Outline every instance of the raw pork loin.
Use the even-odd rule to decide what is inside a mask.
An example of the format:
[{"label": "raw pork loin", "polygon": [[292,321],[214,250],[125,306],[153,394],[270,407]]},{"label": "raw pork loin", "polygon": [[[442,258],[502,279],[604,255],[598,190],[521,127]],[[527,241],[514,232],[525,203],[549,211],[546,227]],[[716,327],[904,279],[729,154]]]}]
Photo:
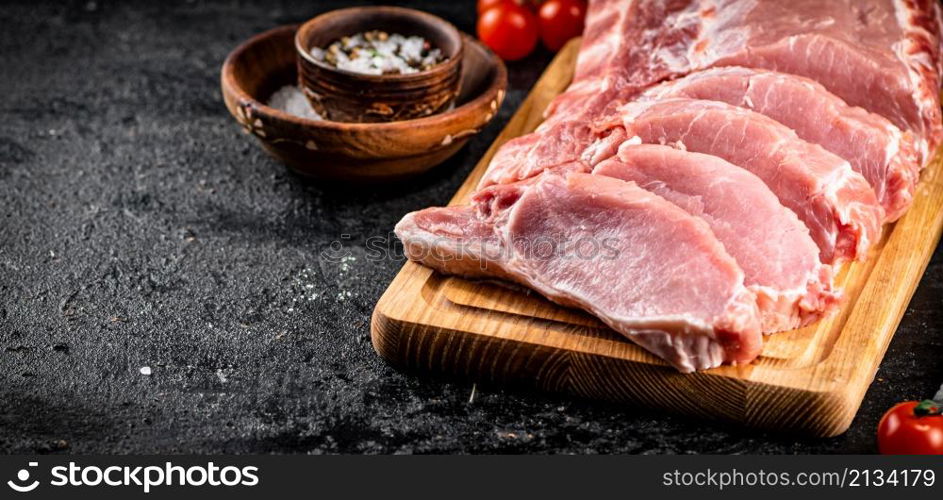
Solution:
[{"label": "raw pork loin", "polygon": [[467,206],[427,209],[409,214],[396,226],[396,233],[404,242],[408,257],[442,272],[470,277],[498,277],[518,282],[561,304],[583,308],[651,352],[663,358],[683,372],[714,367],[724,362],[745,363],[757,357],[762,341],[755,296],[744,286],[744,273],[704,222],[636,184],[607,177],[570,172],[566,177],[549,173],[532,182],[494,187],[487,195],[490,210],[478,212]]},{"label": "raw pork loin", "polygon": [[919,166],[912,134],[902,132],[887,119],[858,107],[850,106],[816,82],[799,76],[761,70],[735,67],[704,70],[649,89],[638,99],[655,101],[675,97],[720,101],[759,112],[794,130],[801,139],[821,146],[840,157],[849,161],[853,168],[867,179],[884,209],[888,221],[897,220],[910,205],[919,174]]},{"label": "raw pork loin", "polygon": [[884,117],[911,136],[921,167],[943,138],[943,126],[940,121],[941,23],[940,7],[935,0],[684,0],[674,1],[642,0],[592,0],[584,36],[573,84],[547,110],[547,119],[534,134],[512,140],[495,156],[480,186],[519,180],[554,165],[572,161],[593,136],[587,124],[597,117],[606,115],[654,84],[716,66],[745,66],[805,76],[853,106],[859,106]]},{"label": "raw pork loin", "polygon": [[716,5],[714,15],[704,16],[695,42],[686,45],[685,53],[670,54],[673,61],[686,60],[682,66],[702,68],[719,65],[735,65],[768,69],[804,76],[819,82],[850,105],[862,107],[887,118],[899,127],[914,132],[922,159],[927,159],[943,137],[939,99],[941,64],[940,54],[941,8],[937,0],[797,0],[783,1],[728,0],[702,2]]},{"label": "raw pork loin", "polygon": [[879,238],[883,213],[873,191],[865,179],[851,168],[848,162],[817,145],[803,141],[789,128],[763,115],[719,102],[677,98],[654,102],[635,101],[624,106],[617,118],[626,129],[625,136],[640,138],[645,143],[670,144],[681,149],[714,155],[750,171],[760,177],[778,197],[782,205],[794,211],[809,229],[820,249],[823,262],[828,263],[863,256],[871,242]]},{"label": "raw pork loin", "polygon": [[[396,228],[410,258],[446,273],[518,281],[560,304],[583,308],[684,372],[752,360],[760,350],[763,332],[799,327],[834,311],[839,293],[831,286],[832,265],[866,257],[869,245],[879,239],[882,224],[900,218],[912,201],[920,171],[943,138],[939,96],[941,73],[941,8],[934,0],[590,0],[581,50],[571,87],[552,102],[536,132],[508,141],[493,158],[469,206],[427,209],[407,215]],[[573,259],[568,252],[534,256],[541,241],[569,247],[588,241],[616,242],[610,258]]]},{"label": "raw pork loin", "polygon": [[756,293],[765,332],[783,331],[806,325],[832,309],[837,303],[837,296],[832,290],[832,267],[819,263],[818,250],[807,229],[794,213],[782,206],[776,197],[758,177],[718,157],[682,151],[665,146],[639,145],[626,145],[619,149],[618,156],[598,164],[592,173],[636,182],[640,187],[655,193],[708,223],[717,238],[745,272],[745,285]]},{"label": "raw pork loin", "polygon": [[609,89],[622,89],[626,97],[657,82],[716,66],[740,66],[766,69],[803,76],[816,81],[852,106],[859,106],[885,117],[903,130],[913,131],[923,162],[943,138],[939,100],[941,65],[941,9],[937,0],[719,0],[595,0],[590,7],[585,39],[571,95],[562,94],[556,108],[581,107],[582,96]]}]

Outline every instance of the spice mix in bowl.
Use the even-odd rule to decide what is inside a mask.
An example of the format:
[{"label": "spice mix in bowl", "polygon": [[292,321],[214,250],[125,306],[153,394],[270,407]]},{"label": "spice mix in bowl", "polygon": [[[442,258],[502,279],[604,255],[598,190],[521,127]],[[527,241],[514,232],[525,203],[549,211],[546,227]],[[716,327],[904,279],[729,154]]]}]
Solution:
[{"label": "spice mix in bowl", "polygon": [[338,10],[317,16],[301,26],[295,38],[300,86],[318,114],[333,121],[350,122],[384,122],[404,120],[432,115],[447,109],[458,96],[463,55],[463,39],[457,29],[445,20],[424,12],[398,7],[359,7]]}]

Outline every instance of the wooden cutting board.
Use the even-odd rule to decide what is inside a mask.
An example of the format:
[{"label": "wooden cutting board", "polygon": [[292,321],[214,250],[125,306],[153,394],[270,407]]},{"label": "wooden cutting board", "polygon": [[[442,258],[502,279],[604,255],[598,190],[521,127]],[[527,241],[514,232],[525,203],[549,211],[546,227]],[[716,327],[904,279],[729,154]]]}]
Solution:
[{"label": "wooden cutting board", "polygon": [[[868,259],[845,266],[836,279],[847,297],[840,312],[808,327],[767,337],[762,355],[751,365],[719,368],[694,374],[683,375],[581,311],[563,308],[524,290],[445,276],[415,263],[407,262],[376,305],[372,323],[372,337],[375,350],[393,365],[423,371],[442,372],[476,380],[529,385],[543,390],[567,392],[577,396],[626,402],[697,417],[734,421],[753,426],[827,436],[837,435],[848,429],[940,237],[943,224],[943,167],[939,153],[924,172],[911,210],[896,223],[885,227],[885,234]],[[508,140],[533,131],[542,120],[543,109],[570,84],[579,47],[576,40],[561,51],[450,203],[465,204],[497,149]]]}]

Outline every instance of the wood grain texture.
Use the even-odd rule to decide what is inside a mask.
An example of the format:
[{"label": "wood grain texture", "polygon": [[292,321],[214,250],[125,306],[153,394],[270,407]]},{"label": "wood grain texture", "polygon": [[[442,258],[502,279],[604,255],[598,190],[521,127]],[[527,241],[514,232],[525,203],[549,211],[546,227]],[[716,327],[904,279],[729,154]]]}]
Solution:
[{"label": "wood grain texture", "polygon": [[[376,305],[372,325],[373,345],[380,355],[396,366],[453,374],[477,380],[523,383],[545,390],[566,392],[579,396],[631,403],[696,417],[736,421],[751,426],[829,436],[840,434],[849,427],[940,237],[943,226],[943,167],[939,153],[924,172],[911,210],[895,224],[886,226],[883,239],[874,246],[867,260],[846,265],[835,279],[845,292],[845,301],[839,313],[808,327],[767,337],[762,355],[750,366],[724,367],[688,375],[681,374],[583,312],[562,308],[525,290],[445,276],[408,261]],[[464,204],[497,148],[510,139],[530,132],[540,123],[543,108],[570,83],[578,49],[578,42],[571,42],[555,59],[520,108],[451,202]]]}]

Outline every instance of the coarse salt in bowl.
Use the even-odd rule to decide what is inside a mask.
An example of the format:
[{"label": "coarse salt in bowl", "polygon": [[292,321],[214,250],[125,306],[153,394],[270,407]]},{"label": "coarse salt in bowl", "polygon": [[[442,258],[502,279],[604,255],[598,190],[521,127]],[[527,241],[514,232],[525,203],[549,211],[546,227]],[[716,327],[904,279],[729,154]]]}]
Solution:
[{"label": "coarse salt in bowl", "polygon": [[[336,10],[316,17],[301,25],[295,38],[299,78],[299,84],[314,109],[322,116],[333,121],[352,122],[390,122],[429,116],[449,108],[458,94],[463,54],[463,38],[454,26],[438,17],[417,10],[395,7],[358,7]],[[337,65],[329,64],[324,49],[339,40],[373,31],[401,35],[403,39],[399,46],[402,55],[408,57],[420,55],[426,42],[443,56],[442,62],[420,71],[406,71],[392,58],[381,56],[380,60],[365,57],[347,58]],[[393,49],[381,45],[376,52]],[[401,71],[393,72],[398,66]]]}]

